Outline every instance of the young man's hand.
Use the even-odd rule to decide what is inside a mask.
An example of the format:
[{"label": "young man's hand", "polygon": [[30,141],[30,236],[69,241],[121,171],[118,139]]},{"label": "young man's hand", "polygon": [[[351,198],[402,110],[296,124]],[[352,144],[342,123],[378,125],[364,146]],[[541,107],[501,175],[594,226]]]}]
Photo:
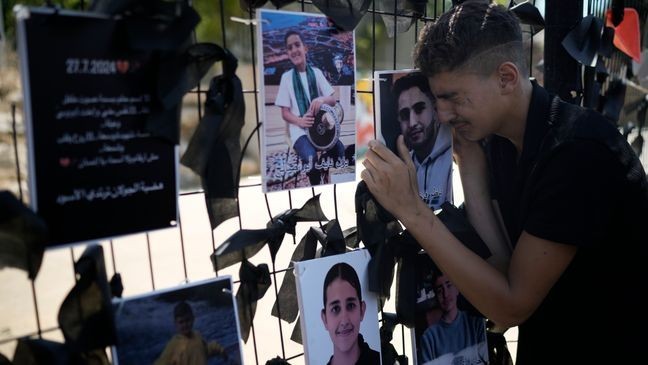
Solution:
[{"label": "young man's hand", "polygon": [[458,134],[453,127],[452,131],[453,139],[453,156],[455,161],[461,170],[463,168],[464,170],[469,169],[477,168],[481,169],[485,167],[485,154],[480,142],[471,141]]},{"label": "young man's hand", "polygon": [[397,139],[397,146],[400,157],[391,152],[386,146],[376,141],[369,141],[369,149],[366,153],[364,163],[365,169],[362,173],[362,178],[366,183],[370,191],[382,206],[399,219],[410,213],[417,214],[417,209],[428,209],[418,195],[418,186],[415,168],[402,135]]}]

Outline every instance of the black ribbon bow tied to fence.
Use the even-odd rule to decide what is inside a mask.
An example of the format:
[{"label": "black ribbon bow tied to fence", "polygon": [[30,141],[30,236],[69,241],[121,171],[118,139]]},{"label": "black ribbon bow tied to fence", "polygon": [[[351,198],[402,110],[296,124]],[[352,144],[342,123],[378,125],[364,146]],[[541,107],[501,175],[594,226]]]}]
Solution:
[{"label": "black ribbon bow tied to fence", "polygon": [[241,331],[241,335],[244,341],[247,342],[250,332],[251,325],[255,315],[257,301],[264,296],[271,283],[270,274],[267,264],[262,264],[255,266],[245,259],[242,263],[239,271],[240,285],[236,295],[238,313]]},{"label": "black ribbon bow tied to fence", "polygon": [[31,280],[35,279],[40,268],[48,234],[46,224],[30,209],[21,202],[11,193],[7,191],[0,191],[0,269],[7,267],[15,267],[26,271]]},{"label": "black ribbon bow tied to fence", "polygon": [[222,57],[221,49],[218,45],[210,43],[197,43],[181,48],[170,55],[166,55],[161,60],[157,79],[157,96],[152,105],[151,112],[148,117],[146,127],[152,134],[175,144],[179,144],[179,124],[182,99],[187,92],[196,87],[212,65]]},{"label": "black ribbon bow tied to fence", "polygon": [[590,15],[580,20],[576,26],[569,32],[562,42],[563,46],[570,56],[584,65],[594,66],[593,61],[601,45],[601,37],[603,26],[603,21],[593,15]]},{"label": "black ribbon bow tied to fence", "polygon": [[376,248],[390,237],[401,231],[401,227],[397,220],[378,203],[370,192],[365,182],[361,181],[357,186],[355,196],[355,204],[357,223],[357,239],[363,242],[364,246],[368,248],[372,256]]},{"label": "black ribbon bow tied to fence", "polygon": [[396,297],[396,310],[399,322],[410,328],[415,326],[416,286],[416,258],[421,249],[418,243],[406,230],[387,239],[385,243],[379,245],[375,248],[368,266],[369,290],[378,294],[383,298],[389,298],[394,275],[394,268],[397,264]]},{"label": "black ribbon bow tied to fence", "polygon": [[537,7],[536,7],[531,3],[525,0],[525,2],[511,6],[510,9],[518,18],[521,24],[529,26],[531,34],[534,35],[544,29],[545,25],[545,21]]},{"label": "black ribbon bow tied to fence", "polygon": [[219,224],[228,219],[239,215],[237,203],[239,172],[241,156],[240,134],[244,123],[245,107],[241,81],[235,74],[238,61],[228,50],[216,46],[217,59],[223,61],[223,74],[215,77],[211,81],[205,104],[205,113],[188,144],[187,149],[181,159],[181,163],[189,168],[201,177],[201,182],[205,195],[205,200],[212,229],[216,228]]},{"label": "black ribbon bow tied to fence", "polygon": [[116,338],[116,332],[111,302],[111,295],[106,273],[102,246],[94,244],[88,246],[74,266],[78,280],[63,302],[58,312],[58,322],[65,339],[66,344],[74,353],[84,353],[99,349],[115,344]]},{"label": "black ribbon bow tied to fence", "polygon": [[391,364],[408,365],[408,358],[404,355],[399,355],[394,347],[391,343],[393,336],[393,332],[397,324],[399,324],[398,317],[395,313],[383,312],[382,317],[383,324],[380,328],[381,354],[382,364]]},{"label": "black ribbon bow tied to fence", "polygon": [[[289,267],[285,274],[276,299],[271,312],[272,315],[290,323],[296,320],[299,311],[298,307],[295,278],[293,270],[293,263],[313,259],[317,257],[323,257],[345,253],[347,248],[344,234],[341,229],[337,220],[332,218],[323,228],[317,227],[311,227],[296,247],[291,258]],[[319,251],[317,248],[318,241],[323,246]]]},{"label": "black ribbon bow tied to fence", "polygon": [[261,249],[267,242],[273,263],[286,233],[295,234],[295,227],[297,222],[303,222],[326,221],[328,220],[322,211],[319,201],[319,194],[307,201],[301,208],[288,210],[272,218],[267,224],[267,228],[263,229],[243,229],[236,232],[220,245],[211,256],[212,263],[216,271],[242,261],[244,258],[249,259],[261,250]]},{"label": "black ribbon bow tied to fence", "polygon": [[371,0],[313,0],[313,4],[323,13],[332,20],[334,24],[345,31],[353,31],[362,18],[366,13],[371,3]]},{"label": "black ribbon bow tied to fence", "polygon": [[125,37],[130,50],[139,57],[154,63],[156,72],[154,76],[155,92],[150,103],[150,112],[147,117],[146,128],[153,135],[162,138],[170,143],[179,144],[179,124],[182,99],[187,92],[195,87],[219,56],[215,45],[207,43],[192,44],[191,33],[200,21],[200,15],[186,2],[172,2],[160,0],[139,1],[116,1],[100,0],[92,3],[90,10],[110,15],[122,14],[122,19],[118,24]]}]

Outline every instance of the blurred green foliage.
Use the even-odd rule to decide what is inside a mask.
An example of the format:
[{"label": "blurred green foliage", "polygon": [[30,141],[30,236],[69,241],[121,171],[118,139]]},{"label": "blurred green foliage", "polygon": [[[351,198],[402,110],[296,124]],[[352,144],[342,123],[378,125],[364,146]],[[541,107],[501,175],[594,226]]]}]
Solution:
[{"label": "blurred green foliage", "polygon": [[[47,1],[39,0],[0,0],[2,3],[2,9],[3,23],[5,27],[5,35],[10,45],[15,49],[15,19],[13,11],[15,5],[19,4],[27,6],[45,6]],[[65,9],[76,10],[81,10],[85,8],[89,5],[89,1],[77,0],[61,0],[57,1],[51,1],[52,5]]]}]

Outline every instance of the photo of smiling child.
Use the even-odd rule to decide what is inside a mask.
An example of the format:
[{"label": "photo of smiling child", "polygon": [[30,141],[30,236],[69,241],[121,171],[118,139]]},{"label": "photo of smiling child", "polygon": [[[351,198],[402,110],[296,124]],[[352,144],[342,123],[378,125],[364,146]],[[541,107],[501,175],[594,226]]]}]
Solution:
[{"label": "photo of smiling child", "polygon": [[263,65],[260,87],[262,122],[261,144],[262,150],[262,175],[264,192],[275,191],[355,180],[355,72],[354,33],[339,30],[325,17],[320,14],[298,13],[260,9],[258,13],[259,21],[259,63]]},{"label": "photo of smiling child", "polygon": [[[339,255],[295,263],[295,271],[297,282],[298,300],[302,316],[301,327],[307,364],[327,365],[380,364],[380,339],[378,325],[377,300],[375,295],[366,289],[368,284],[367,267],[370,257],[366,249]],[[321,340],[325,338],[330,338],[330,342]]]}]

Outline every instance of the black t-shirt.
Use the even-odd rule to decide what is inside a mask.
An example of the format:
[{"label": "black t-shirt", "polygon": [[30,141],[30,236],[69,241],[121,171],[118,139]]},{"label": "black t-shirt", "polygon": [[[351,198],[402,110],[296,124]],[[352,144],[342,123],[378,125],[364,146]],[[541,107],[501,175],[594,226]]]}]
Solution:
[{"label": "black t-shirt", "polygon": [[[569,138],[549,153],[539,153],[551,128],[549,114],[551,99],[545,90],[534,83],[532,99],[527,120],[523,152],[518,161],[515,148],[508,140],[495,136],[487,144],[487,152],[491,169],[493,194],[499,203],[508,233],[514,245],[523,231],[546,240],[579,246],[576,256],[532,316],[519,327],[519,338],[516,363],[520,365],[597,362],[631,359],[643,353],[645,333],[648,328],[648,303],[640,297],[648,295],[648,233],[648,194],[645,183],[641,185],[627,177],[627,170],[617,155],[603,142],[585,138]],[[587,123],[609,123],[597,114],[586,113]]]},{"label": "black t-shirt", "polygon": [[[364,340],[362,334],[358,334],[358,344],[360,348],[360,355],[355,365],[372,365],[376,364],[377,365],[381,363],[380,357],[380,353],[370,348],[368,344]],[[326,365],[330,365],[332,361],[333,357],[332,355]]]}]

